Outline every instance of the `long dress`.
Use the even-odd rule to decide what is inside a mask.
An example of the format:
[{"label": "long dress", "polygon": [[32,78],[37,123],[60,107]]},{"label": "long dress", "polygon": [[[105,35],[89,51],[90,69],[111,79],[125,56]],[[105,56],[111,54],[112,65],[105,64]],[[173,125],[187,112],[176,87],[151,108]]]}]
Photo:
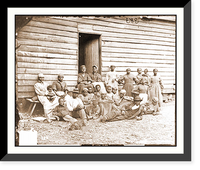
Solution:
[{"label": "long dress", "polygon": [[118,82],[115,80],[120,78],[119,77],[119,76],[115,71],[111,72],[111,71],[107,73],[106,76],[105,82],[106,84],[111,86],[113,89],[113,87],[118,89]]},{"label": "long dress", "polygon": [[151,82],[150,86],[148,90],[148,99],[151,103],[153,101],[151,100],[155,97],[159,98],[158,99],[158,104],[160,108],[162,105],[162,100],[161,87],[163,87],[162,80],[159,76],[152,76],[151,78]]},{"label": "long dress", "polygon": [[90,78],[89,74],[85,73],[86,74],[80,73],[78,75],[78,81],[77,79],[78,86],[77,84],[80,93],[82,93],[83,88],[85,88],[92,87],[93,89],[93,85],[91,84],[85,84],[87,83],[85,82],[89,83],[90,82],[91,83],[92,81],[91,76]]},{"label": "long dress", "polygon": [[132,85],[136,83],[135,82],[133,79],[136,77],[132,74],[127,75],[129,74],[125,74],[123,77],[125,83],[123,88],[126,90],[126,96],[132,96],[132,93],[131,93],[134,88],[134,85]]}]

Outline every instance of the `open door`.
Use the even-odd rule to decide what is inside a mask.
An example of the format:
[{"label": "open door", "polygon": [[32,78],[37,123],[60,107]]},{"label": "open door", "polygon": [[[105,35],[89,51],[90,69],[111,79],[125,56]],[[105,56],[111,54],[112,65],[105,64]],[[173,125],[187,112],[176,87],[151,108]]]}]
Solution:
[{"label": "open door", "polygon": [[100,55],[101,55],[100,35],[92,34],[79,33],[79,73],[80,71],[80,67],[81,65],[85,65],[87,70],[87,73],[92,73],[92,67],[93,65],[97,65],[99,69],[99,73],[101,73],[101,67],[100,62],[101,64],[101,59]]}]

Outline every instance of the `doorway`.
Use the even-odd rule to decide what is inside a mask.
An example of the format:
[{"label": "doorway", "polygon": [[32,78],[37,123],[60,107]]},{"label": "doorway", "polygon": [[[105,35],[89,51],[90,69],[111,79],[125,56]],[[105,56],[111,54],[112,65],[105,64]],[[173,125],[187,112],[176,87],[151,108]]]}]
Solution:
[{"label": "doorway", "polygon": [[95,65],[99,67],[98,71],[101,75],[101,35],[93,34],[91,34],[79,33],[79,68],[78,70],[80,74],[80,67],[81,65],[85,65],[87,70],[86,72],[88,73],[92,73],[92,66]]}]

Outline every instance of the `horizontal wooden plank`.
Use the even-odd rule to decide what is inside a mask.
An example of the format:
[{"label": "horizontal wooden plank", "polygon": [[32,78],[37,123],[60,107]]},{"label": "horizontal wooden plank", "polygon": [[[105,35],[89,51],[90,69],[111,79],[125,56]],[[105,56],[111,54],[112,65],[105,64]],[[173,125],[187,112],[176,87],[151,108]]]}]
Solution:
[{"label": "horizontal wooden plank", "polygon": [[[105,17],[98,17],[99,20],[105,20],[109,22],[112,22],[121,24],[125,24],[134,25],[140,27],[151,27],[159,29],[167,28],[166,29],[172,30],[174,29],[176,25],[175,23],[162,22],[156,21],[158,22],[154,21],[148,21],[142,20],[142,17],[147,17],[148,19],[148,16],[143,16],[145,15],[141,16],[142,15],[138,16],[121,16]],[[139,18],[139,22],[137,23],[131,21],[132,18],[134,20],[135,18]],[[131,22],[127,22],[127,20],[129,21]]]},{"label": "horizontal wooden plank", "polygon": [[137,62],[144,63],[150,63],[148,64],[152,63],[159,64],[168,63],[175,64],[175,61],[173,60],[169,60],[165,59],[167,60],[152,59],[145,59],[131,58],[127,58],[122,56],[121,58],[102,57],[102,61],[105,62],[121,62],[128,63],[126,62],[131,63],[139,63]]},{"label": "horizontal wooden plank", "polygon": [[103,36],[110,37],[117,37],[126,38],[137,39],[141,40],[140,39],[144,40],[148,41],[146,40],[151,40],[152,42],[152,40],[160,42],[160,41],[164,42],[168,42],[175,43],[175,39],[174,38],[162,37],[156,37],[156,38],[153,36],[149,36],[146,34],[142,35],[134,34],[129,34],[121,33],[109,32],[98,30],[89,29],[85,28],[78,28],[78,31],[83,33],[94,34],[102,34],[102,38]]},{"label": "horizontal wooden plank", "polygon": [[49,75],[49,74],[52,75],[57,75],[61,73],[65,75],[70,75],[77,76],[78,74],[78,70],[74,70],[70,69],[66,70],[52,70],[48,69],[50,70],[45,69],[41,70],[42,69],[25,68],[17,68],[17,73],[30,74],[36,74],[38,75],[42,70],[42,73],[46,75],[46,74]]},{"label": "horizontal wooden plank", "polygon": [[[34,86],[35,83],[37,83],[37,80],[18,80],[17,83],[18,81],[18,86]],[[74,86],[78,83],[77,82],[76,80],[67,80],[64,82],[66,82],[68,86]],[[57,80],[55,80],[51,81],[53,80],[46,81],[48,80],[45,80],[46,83],[50,85],[52,85],[53,82]]]},{"label": "horizontal wooden plank", "polygon": [[36,95],[35,92],[18,92],[18,98],[31,98],[35,96]]},{"label": "horizontal wooden plank", "polygon": [[151,23],[153,24],[146,24],[146,26],[145,27],[145,23],[140,23],[137,25],[126,23],[127,22],[121,23],[116,23],[111,21],[113,21],[112,18],[109,22],[107,19],[103,19],[103,20],[99,18],[95,17],[91,18],[87,17],[88,18],[84,17],[81,18],[77,17],[65,17],[67,18],[63,18],[63,20],[73,21],[85,24],[90,24],[104,26],[116,28],[120,28],[130,30],[134,29],[138,29],[148,31],[153,30],[151,31],[157,32],[155,31],[159,32],[166,33],[166,30],[169,33],[174,33],[174,27],[170,26],[172,25],[167,26],[167,24],[165,27],[161,25],[160,27],[153,27],[157,24]]},{"label": "horizontal wooden plank", "polygon": [[102,46],[109,47],[116,47],[136,49],[146,49],[153,50],[166,51],[170,51],[175,52],[175,47],[164,46],[160,46],[151,44],[140,44],[136,43],[120,42],[104,41],[102,42]]},{"label": "horizontal wooden plank", "polygon": [[33,63],[32,63],[18,62],[17,65],[19,68],[34,68],[41,69],[42,72],[42,69],[60,70],[61,69],[63,70],[74,69],[78,70],[78,65],[66,65],[68,66],[64,65],[50,64]]},{"label": "horizontal wooden plank", "polygon": [[51,16],[47,17],[49,16],[44,16],[46,17],[33,17],[33,19],[31,20],[45,22],[54,24],[55,25],[61,25],[66,26],[77,27],[77,24],[74,22],[63,20],[62,18]]},{"label": "horizontal wooden plank", "polygon": [[157,39],[151,39],[145,40],[147,39],[130,38],[126,37],[127,38],[119,37],[112,37],[103,35],[102,38],[102,42],[106,41],[119,42],[131,43],[142,44],[150,44],[159,46],[163,47],[162,46],[166,47],[170,46],[168,47],[175,47],[175,42],[157,41],[159,40]]},{"label": "horizontal wooden plank", "polygon": [[77,60],[77,55],[73,55],[61,54],[45,53],[31,52],[26,51],[22,51],[16,50],[16,54],[17,56],[30,57],[36,57],[51,58],[57,58],[72,59]]},{"label": "horizontal wooden plank", "polygon": [[143,59],[152,59],[167,60],[175,60],[175,56],[167,56],[169,55],[162,56],[158,54],[152,54],[154,55],[147,53],[141,53],[133,54],[129,53],[131,54],[127,53],[128,54],[124,53],[125,54],[118,53],[102,52],[102,57],[117,58],[121,58],[122,56],[128,58]]},{"label": "horizontal wooden plank", "polygon": [[70,43],[78,44],[78,39],[76,38],[61,36],[55,35],[51,35],[39,33],[27,32],[19,31],[17,38],[18,36],[18,38],[31,39],[43,41],[56,42],[67,43],[71,44]]},{"label": "horizontal wooden plank", "polygon": [[35,24],[30,24],[32,25],[27,25],[20,29],[20,31],[26,32],[39,33],[43,34],[54,35],[68,37],[72,37],[76,38],[77,36],[77,32],[73,32],[69,31],[72,29],[68,29],[71,27],[65,27],[65,30],[58,30],[54,28],[55,29],[51,28],[48,28],[44,27],[32,26]]},{"label": "horizontal wooden plank", "polygon": [[172,68],[176,67],[172,64],[169,64],[165,63],[161,64],[157,64],[151,63],[152,64],[144,63],[136,63],[138,62],[132,63],[116,62],[102,62],[102,66],[105,66],[103,67],[107,66],[107,67],[111,65],[115,65],[116,67],[123,66],[121,67],[127,66],[125,67],[130,67],[134,65],[134,67],[140,67],[153,68],[151,67],[158,68],[156,67],[164,68],[162,67],[168,68],[172,67]]},{"label": "horizontal wooden plank", "polygon": [[[141,68],[143,70],[147,68],[148,69],[148,73],[151,74],[152,74],[154,68],[157,68],[159,72],[175,72],[175,66],[173,67],[159,67],[159,65],[156,67],[150,65],[148,66],[141,66],[139,67],[134,65],[128,66],[123,66],[125,65],[116,67],[115,71],[120,72],[126,72],[124,71],[128,68],[131,68],[132,72],[136,72],[137,70],[137,68]],[[110,70],[109,66],[103,66],[102,68],[102,72],[109,72]]]},{"label": "horizontal wooden plank", "polygon": [[130,49],[126,48],[114,47],[106,47],[102,46],[102,51],[104,52],[119,53],[130,53],[135,54],[140,53],[147,54],[151,54],[151,55],[155,54],[163,56],[168,55],[175,56],[175,52],[165,51],[160,51],[145,49]]},{"label": "horizontal wooden plank", "polygon": [[[34,74],[36,75],[28,74],[17,74],[17,78],[21,80],[27,80],[25,79],[30,80],[37,80],[38,76],[39,75]],[[44,75],[44,79],[45,81],[49,81],[52,80],[50,81],[55,80],[53,81],[57,80],[57,77],[59,76],[55,75]],[[70,80],[77,80],[77,76],[64,76],[64,80],[67,80],[65,81]]]},{"label": "horizontal wooden plank", "polygon": [[20,51],[36,52],[52,53],[55,54],[66,54],[73,55],[77,55],[77,50],[65,49],[53,48],[37,46],[26,45],[22,45],[17,49]]},{"label": "horizontal wooden plank", "polygon": [[18,42],[22,45],[30,45],[37,46],[54,48],[65,49],[71,49],[78,50],[78,45],[76,44],[66,43],[54,42],[44,41],[38,40],[24,39],[20,39],[22,38],[18,39]]},{"label": "horizontal wooden plank", "polygon": [[152,29],[150,28],[147,30],[141,30],[138,28],[132,29],[127,31],[127,29],[125,28],[122,29],[110,27],[108,26],[101,26],[95,25],[91,28],[94,30],[101,31],[114,32],[119,33],[132,34],[143,35],[154,36],[155,38],[158,37],[162,37],[175,38],[175,30],[169,32],[165,30],[165,32],[162,32],[148,31]]},{"label": "horizontal wooden plank", "polygon": [[50,58],[46,59],[47,58],[41,58],[25,57],[17,56],[17,61],[22,62],[35,63],[39,63],[52,64],[65,65],[67,67],[69,65],[73,65],[77,64],[77,60],[67,59],[54,59]]}]

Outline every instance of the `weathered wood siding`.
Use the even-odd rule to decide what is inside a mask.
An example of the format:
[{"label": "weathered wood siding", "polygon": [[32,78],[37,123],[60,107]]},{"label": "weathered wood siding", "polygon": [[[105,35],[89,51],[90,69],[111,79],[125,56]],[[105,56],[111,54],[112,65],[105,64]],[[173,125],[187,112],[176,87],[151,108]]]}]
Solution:
[{"label": "weathered wood siding", "polygon": [[32,97],[34,94],[33,86],[36,82],[37,74],[41,72],[45,74],[45,80],[50,84],[57,79],[57,73],[63,73],[69,87],[73,88],[76,84],[78,72],[78,33],[101,34],[102,62],[102,76],[105,77],[105,73],[109,71],[109,67],[112,63],[117,66],[116,70],[121,75],[125,74],[126,67],[129,67],[135,75],[138,67],[149,70],[149,74],[152,75],[152,70],[158,67],[159,73],[163,80],[165,89],[164,92],[173,92],[173,83],[175,83],[175,22],[161,22],[158,20],[142,20],[140,19],[138,23],[132,22],[127,23],[125,18],[131,18],[131,16],[115,17],[101,17],[88,16],[76,17],[72,16],[64,17],[49,16],[47,17],[33,17],[31,21],[19,31],[17,39],[21,45],[19,49],[16,50],[17,59],[18,97]]}]

